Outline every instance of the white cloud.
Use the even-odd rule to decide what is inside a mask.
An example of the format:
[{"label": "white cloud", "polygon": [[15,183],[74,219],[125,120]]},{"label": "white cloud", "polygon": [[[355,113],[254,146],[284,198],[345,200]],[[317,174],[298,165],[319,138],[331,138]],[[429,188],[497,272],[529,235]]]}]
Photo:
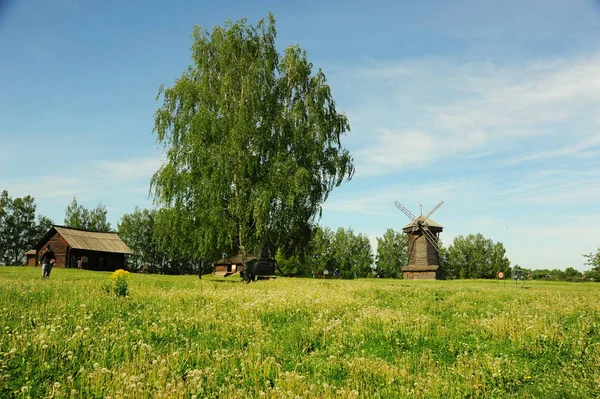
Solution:
[{"label": "white cloud", "polygon": [[152,175],[160,165],[160,159],[151,157],[130,158],[125,161],[88,161],[84,159],[78,162],[70,162],[68,167],[55,168],[51,161],[46,168],[40,168],[38,176],[25,179],[0,179],[0,187],[9,191],[11,197],[18,197],[26,195],[32,195],[38,205],[38,212],[49,217],[58,223],[62,222],[64,211],[74,196],[81,205],[91,208],[100,203],[106,205],[111,222],[116,228],[116,221],[123,213],[133,211],[135,206],[151,206],[148,197],[149,182]]},{"label": "white cloud", "polygon": [[102,175],[124,180],[130,180],[134,179],[145,178],[149,180],[152,175],[158,170],[161,165],[161,159],[158,157],[147,157],[149,158],[144,158],[124,160],[96,161],[93,163]]},{"label": "white cloud", "polygon": [[356,152],[357,176],[383,175],[406,169],[425,166],[435,162],[456,158],[471,159],[479,156],[500,151],[516,153],[513,159],[520,162],[563,156],[592,157],[597,153],[599,120],[597,110],[600,105],[600,54],[567,59],[532,61],[520,65],[498,66],[489,61],[469,64],[430,59],[406,61],[393,64],[362,67],[346,72],[345,77],[352,79],[366,94],[359,97],[365,101],[353,104],[348,112],[350,122],[358,126],[348,138],[350,143],[359,143]]}]

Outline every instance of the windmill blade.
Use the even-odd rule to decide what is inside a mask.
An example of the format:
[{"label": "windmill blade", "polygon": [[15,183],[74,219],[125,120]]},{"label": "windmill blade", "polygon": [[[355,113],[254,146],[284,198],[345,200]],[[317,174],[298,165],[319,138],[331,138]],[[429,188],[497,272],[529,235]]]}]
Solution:
[{"label": "windmill blade", "polygon": [[436,211],[442,206],[444,202],[442,201],[441,201],[425,216],[425,220],[426,219]]},{"label": "windmill blade", "polygon": [[438,251],[439,253],[439,246],[435,237],[428,229],[422,229],[423,233],[423,234],[429,243],[433,246],[437,253]]},{"label": "windmill blade", "polygon": [[397,201],[394,202],[394,203],[396,207],[402,211],[410,220],[416,223],[416,216],[413,214],[405,207]]}]

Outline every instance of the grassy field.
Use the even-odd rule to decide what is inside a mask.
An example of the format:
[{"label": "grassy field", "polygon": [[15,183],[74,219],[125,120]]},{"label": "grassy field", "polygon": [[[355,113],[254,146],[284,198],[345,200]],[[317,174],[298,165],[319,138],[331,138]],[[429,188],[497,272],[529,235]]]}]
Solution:
[{"label": "grassy field", "polygon": [[591,398],[600,396],[600,283],[527,283],[519,287],[494,281],[450,281],[416,282],[368,279],[341,281],[284,278],[249,284],[186,276],[130,275],[129,280],[130,297],[111,297],[100,289],[110,273],[54,269],[50,280],[40,280],[41,268],[0,267],[0,397],[109,398],[425,398]]}]

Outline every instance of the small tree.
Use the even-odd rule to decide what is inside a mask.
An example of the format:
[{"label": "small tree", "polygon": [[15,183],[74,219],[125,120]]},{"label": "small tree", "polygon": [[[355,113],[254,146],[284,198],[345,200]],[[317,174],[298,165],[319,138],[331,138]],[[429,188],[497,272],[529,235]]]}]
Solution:
[{"label": "small tree", "polygon": [[19,265],[23,264],[24,258],[24,253],[32,247],[51,227],[52,221],[46,217],[38,215],[36,223],[36,205],[33,197],[28,195],[20,198],[12,198],[5,189],[0,195],[0,261],[4,264]]},{"label": "small tree", "polygon": [[397,278],[402,276],[402,267],[407,265],[408,261],[408,241],[406,235],[390,228],[389,227],[381,238],[377,238],[378,247],[377,248],[377,261],[376,259],[377,272],[380,277]]},{"label": "small tree", "polygon": [[593,271],[597,271],[600,272],[600,248],[599,246],[596,252],[597,253],[591,253],[587,255],[583,255],[586,259],[585,263],[584,264],[591,267]]},{"label": "small tree", "polygon": [[457,278],[465,279],[476,278],[494,278],[497,272],[501,271],[510,276],[510,261],[506,258],[504,246],[501,242],[496,243],[480,234],[471,234],[467,236],[459,236],[454,239],[453,243],[448,249],[444,262],[444,273],[445,277],[450,279]]},{"label": "small tree", "polygon": [[345,229],[340,227],[335,233],[331,242],[332,268],[338,268],[341,276],[345,278],[351,278],[355,276],[362,277],[368,276],[372,270],[373,256],[369,240],[367,236],[363,234],[355,235],[352,229]]},{"label": "small tree", "polygon": [[117,226],[120,238],[135,252],[129,256],[128,261],[129,268],[136,270],[140,269],[144,266],[147,266],[150,272],[155,272],[162,259],[158,251],[154,237],[156,210],[140,209],[137,206],[132,214],[124,214]]}]

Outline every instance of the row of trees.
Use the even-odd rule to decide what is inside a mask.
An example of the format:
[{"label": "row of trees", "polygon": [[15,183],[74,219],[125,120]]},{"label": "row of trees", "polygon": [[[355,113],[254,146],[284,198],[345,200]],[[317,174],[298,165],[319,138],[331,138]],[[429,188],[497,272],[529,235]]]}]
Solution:
[{"label": "row of trees", "polygon": [[34,198],[28,195],[23,197],[12,198],[5,189],[0,195],[0,263],[6,265],[21,265],[24,261],[24,254],[48,231],[52,224],[50,219],[42,215],[36,215],[36,206]]},{"label": "row of trees", "polygon": [[[407,235],[388,229],[382,236],[377,238],[377,253],[374,257],[368,237],[349,228],[338,228],[335,232],[326,227],[315,227],[305,251],[298,250],[292,256],[285,256],[281,248],[275,252],[281,270],[285,275],[306,277],[328,270],[332,272],[337,269],[343,278],[370,276],[374,273],[383,278],[402,278],[401,268],[408,263]],[[121,237],[135,252],[129,259],[128,264],[132,270],[172,274],[210,272],[212,262],[218,258],[234,252],[233,246],[226,252],[219,251],[205,252],[199,257],[195,251],[188,250],[193,244],[191,222],[189,218],[175,219],[176,213],[168,209],[152,210],[136,208],[132,213],[123,215],[116,228]],[[0,262],[4,264],[21,265],[24,260],[24,254],[49,230],[53,223],[50,219],[42,215],[36,215],[36,205],[33,197],[12,198],[6,190],[0,194]],[[491,241],[480,234],[471,234],[466,236],[458,236],[448,248],[441,247],[440,262],[443,279],[494,278],[499,270],[510,276],[512,271],[503,243]],[[101,203],[91,210],[84,207],[74,198],[65,211],[64,226],[99,231],[111,231],[106,209]],[[596,252],[585,255],[585,264],[592,269],[582,273],[571,267],[564,270],[554,269],[529,270],[515,266],[529,273],[532,279],[570,281],[600,281],[600,246]]]},{"label": "row of trees", "polygon": [[585,259],[584,265],[590,267],[590,269],[582,273],[572,267],[569,267],[564,270],[556,269],[540,269],[528,271],[533,279],[538,280],[572,281],[600,281],[600,247],[598,247],[595,253],[584,254],[583,256]]},{"label": "row of trees", "polygon": [[123,215],[118,225],[118,233],[123,240],[135,253],[128,258],[128,267],[135,271],[146,271],[152,273],[174,274],[197,273],[208,273],[212,271],[212,262],[224,254],[213,251],[199,254],[193,247],[194,237],[194,231],[190,229],[191,218],[176,219],[177,213],[167,209],[141,209],[137,207],[132,213]]},{"label": "row of trees", "polygon": [[443,278],[448,279],[462,279],[495,278],[497,272],[502,272],[509,277],[511,268],[509,259],[505,256],[506,251],[502,243],[485,238],[481,233],[464,236],[458,236],[448,248],[441,248],[440,253],[440,264]]},{"label": "row of trees", "polygon": [[363,234],[355,234],[353,230],[340,227],[334,232],[328,228],[317,227],[306,251],[299,254],[286,257],[282,251],[278,251],[276,257],[281,270],[285,275],[304,276],[322,275],[325,269],[332,273],[337,269],[342,278],[363,277],[369,276],[372,272],[373,258],[371,246],[368,237]]}]

